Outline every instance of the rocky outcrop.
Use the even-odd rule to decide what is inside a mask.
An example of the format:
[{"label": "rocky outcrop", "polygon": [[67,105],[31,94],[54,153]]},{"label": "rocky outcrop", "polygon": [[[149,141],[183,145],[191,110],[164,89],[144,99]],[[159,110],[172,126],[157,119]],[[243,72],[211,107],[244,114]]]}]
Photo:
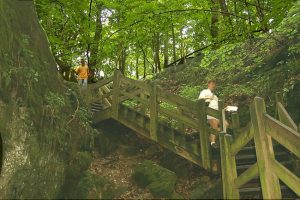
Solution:
[{"label": "rocky outcrop", "polygon": [[46,36],[39,24],[33,1],[5,0],[0,2],[0,67],[1,71],[0,78],[0,132],[3,143],[3,165],[0,178],[0,199],[32,198],[47,199],[56,198],[65,181],[65,172],[69,162],[75,156],[78,151],[90,150],[93,143],[93,138],[96,133],[89,127],[86,110],[81,106],[83,101],[75,92],[64,85],[58,74],[56,64],[51,54]]}]

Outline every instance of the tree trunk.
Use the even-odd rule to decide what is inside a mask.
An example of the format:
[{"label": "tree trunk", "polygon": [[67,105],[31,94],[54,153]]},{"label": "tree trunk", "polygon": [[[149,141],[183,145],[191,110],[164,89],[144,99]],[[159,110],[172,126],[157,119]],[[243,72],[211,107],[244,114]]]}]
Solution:
[{"label": "tree trunk", "polygon": [[218,23],[219,19],[218,10],[219,12],[218,0],[211,0],[211,12],[212,10],[211,16],[212,14],[211,19],[211,35],[213,39],[213,40],[217,40],[216,39],[218,35]]},{"label": "tree trunk", "polygon": [[103,4],[102,3],[98,3],[100,4],[97,4],[97,15],[96,26],[95,35],[93,39],[93,44],[91,45],[90,52],[90,62],[89,66],[91,70],[92,76],[94,76],[95,67],[97,66],[99,58],[98,59],[99,53],[99,42],[101,41],[102,37],[103,23],[102,25],[101,17],[103,8]]},{"label": "tree trunk", "polygon": [[169,36],[168,32],[167,32],[164,38],[164,47],[163,51],[164,55],[164,68],[168,66],[169,62]]},{"label": "tree trunk", "polygon": [[173,23],[172,25],[172,34],[173,48],[173,60],[176,61],[177,60],[176,51],[176,41],[175,28]]},{"label": "tree trunk", "polygon": [[135,72],[136,70],[136,78],[138,81],[139,77],[139,55],[140,54],[136,53],[137,56],[136,57]]}]

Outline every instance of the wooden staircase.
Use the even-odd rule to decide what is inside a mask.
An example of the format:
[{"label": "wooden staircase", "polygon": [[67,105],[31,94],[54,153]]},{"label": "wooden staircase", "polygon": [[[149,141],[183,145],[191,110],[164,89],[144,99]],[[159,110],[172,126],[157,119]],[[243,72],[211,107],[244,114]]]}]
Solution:
[{"label": "wooden staircase", "polygon": [[[211,171],[211,166],[213,161],[217,161],[221,162],[223,184],[224,198],[229,199],[237,199],[268,198],[265,194],[265,185],[261,185],[262,178],[258,169],[257,152],[261,153],[257,146],[257,141],[253,140],[254,132],[253,125],[250,124],[245,130],[240,129],[236,113],[232,115],[233,133],[237,137],[233,140],[231,135],[226,134],[225,126],[222,126],[222,132],[220,135],[220,152],[212,154],[208,138],[210,130],[206,121],[206,115],[208,114],[215,117],[221,121],[221,125],[225,118],[225,114],[224,109],[218,110],[207,108],[204,101],[194,102],[170,93],[164,91],[153,83],[147,82],[136,81],[126,78],[116,71],[114,77],[103,81],[92,86],[90,90],[90,94],[91,110],[93,114],[94,124],[110,118],[116,120],[134,131],[141,136],[150,140],[170,150],[184,158],[202,167],[207,170]],[[288,150],[281,144],[277,140],[274,144],[274,149],[276,160],[289,171],[293,171],[290,149]],[[281,182],[279,188],[281,190],[282,198],[299,198],[300,183],[300,179],[293,174],[293,183],[299,187],[286,187],[292,185]],[[160,119],[163,117],[177,121],[176,128],[165,123]],[[300,146],[300,134],[296,132],[295,142]],[[193,128],[194,134],[188,133],[186,128]],[[137,103],[133,106],[128,106],[128,101]],[[279,114],[283,120],[282,106]],[[220,100],[219,104],[222,109],[224,105]]]}]

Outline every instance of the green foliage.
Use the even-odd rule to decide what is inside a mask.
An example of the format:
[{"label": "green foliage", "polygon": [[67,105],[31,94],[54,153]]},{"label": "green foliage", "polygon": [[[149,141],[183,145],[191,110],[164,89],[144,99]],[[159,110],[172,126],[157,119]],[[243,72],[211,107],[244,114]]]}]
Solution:
[{"label": "green foliage", "polygon": [[135,167],[135,169],[133,175],[132,175],[134,180],[142,187],[148,187],[151,192],[155,197],[160,198],[169,198],[173,194],[177,178],[174,172],[172,172],[162,167],[151,161],[147,160]]},{"label": "green foliage", "polygon": [[180,96],[181,95],[189,99],[193,100],[197,100],[200,93],[200,87],[196,86],[192,86],[188,85],[187,86],[183,86],[180,92]]},{"label": "green foliage", "polygon": [[46,102],[52,109],[59,110],[63,108],[66,104],[64,96],[61,95],[57,93],[49,92],[46,96]]},{"label": "green foliage", "polygon": [[[79,2],[64,0],[57,1],[47,0],[36,0],[37,8],[41,23],[47,32],[53,52],[61,68],[61,73],[69,73],[72,66],[76,64],[76,59],[80,56],[86,56],[85,52],[90,51],[91,54],[87,56],[94,68],[103,70],[108,74],[112,73],[114,68],[118,67],[130,77],[145,78],[150,78],[166,64],[204,46],[222,42],[228,46],[221,55],[226,59],[227,52],[230,53],[231,43],[241,42],[249,38],[260,38],[260,33],[275,29],[286,15],[294,0],[282,1],[278,0],[256,1],[226,1],[222,0],[214,2],[207,0],[203,1],[193,0],[173,0],[153,1],[131,0],[96,0],[92,1],[84,0]],[[213,24],[213,18],[217,18],[217,22]],[[218,54],[210,54],[211,59]],[[213,8],[218,12],[210,12]],[[213,45],[213,49],[221,45]]]}]

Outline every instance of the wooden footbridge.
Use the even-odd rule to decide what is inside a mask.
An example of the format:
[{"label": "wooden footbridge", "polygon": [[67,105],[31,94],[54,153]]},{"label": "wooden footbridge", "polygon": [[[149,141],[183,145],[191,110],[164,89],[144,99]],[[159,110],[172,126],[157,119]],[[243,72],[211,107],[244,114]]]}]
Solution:
[{"label": "wooden footbridge", "polygon": [[[155,82],[132,80],[122,75],[119,71],[115,71],[114,76],[89,86],[88,98],[94,114],[93,118],[95,123],[111,118],[121,123],[143,137],[155,142],[207,170],[212,172],[212,163],[219,161],[221,166],[224,199],[253,198],[275,199],[288,198],[299,198],[300,194],[299,164],[300,152],[300,136],[299,129],[285,110],[281,96],[277,95],[277,120],[267,114],[263,99],[256,97],[251,107],[251,121],[246,128],[240,128],[237,112],[230,115],[232,135],[228,134],[225,125],[225,109],[215,110],[207,107],[205,102],[201,100],[195,102],[168,92],[157,86]],[[206,118],[207,114],[221,120],[220,147],[220,153],[213,155],[209,140],[209,134],[216,134],[209,127]],[[224,104],[220,100],[219,105],[222,109]]]}]

